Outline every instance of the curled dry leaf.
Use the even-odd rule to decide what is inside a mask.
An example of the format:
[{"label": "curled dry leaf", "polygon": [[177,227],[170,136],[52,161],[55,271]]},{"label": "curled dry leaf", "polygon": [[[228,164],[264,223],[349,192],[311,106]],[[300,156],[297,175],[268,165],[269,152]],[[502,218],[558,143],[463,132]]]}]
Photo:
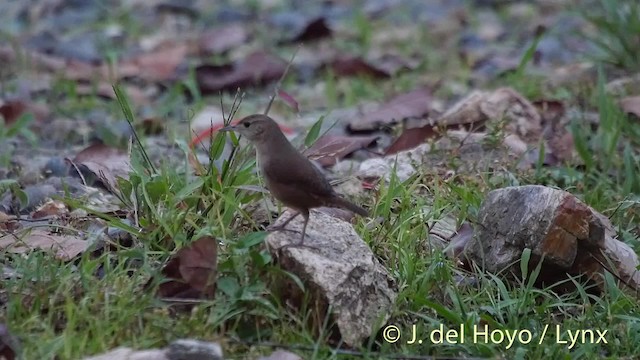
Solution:
[{"label": "curled dry leaf", "polygon": [[400,95],[381,105],[375,110],[354,119],[349,122],[349,128],[353,131],[370,131],[378,129],[383,125],[391,125],[408,118],[418,118],[427,115],[431,109],[431,102],[432,98],[431,91],[425,88],[420,88]]},{"label": "curled dry leaf", "polygon": [[215,289],[217,270],[217,240],[209,236],[199,238],[188,246],[179,250],[170,260],[162,270],[162,274],[170,280],[161,284],[158,289],[157,296],[164,298],[213,298],[215,293]]},{"label": "curled dry leaf", "polygon": [[378,136],[373,135],[369,136],[348,136],[324,135],[317,140],[311,147],[307,149],[304,153],[309,159],[317,161],[324,167],[333,165],[337,162],[355,151],[369,147],[372,143],[378,139]]},{"label": "curled dry leaf", "polygon": [[286,92],[282,90],[278,90],[278,96],[292,109],[297,113],[298,111],[299,113],[299,104],[295,99],[295,98]]},{"label": "curled dry leaf", "polygon": [[437,121],[437,125],[473,125],[479,129],[487,121],[506,121],[506,131],[511,134],[515,134],[528,142],[536,142],[540,139],[541,131],[541,117],[534,105],[516,91],[510,88],[501,88],[494,91],[475,91],[457,103],[442,115]]},{"label": "curled dry leaf", "polygon": [[29,231],[21,234],[10,234],[0,237],[0,250],[18,254],[26,253],[33,250],[38,249],[53,253],[56,258],[67,261],[72,259],[86,251],[89,245],[87,241],[77,236],[63,234],[59,235],[50,233],[46,231],[38,229],[33,229]]},{"label": "curled dry leaf", "polygon": [[447,253],[450,258],[454,259],[458,259],[464,252],[466,246],[473,237],[474,235],[474,230],[473,226],[469,223],[465,221],[456,232],[454,236],[450,238],[450,243],[447,247]]},{"label": "curled dry leaf", "polygon": [[280,79],[286,68],[286,63],[279,58],[267,52],[259,51],[251,54],[243,60],[234,64],[218,65],[201,65],[196,68],[196,79],[201,91],[206,94],[216,93],[221,90],[235,90],[240,87],[262,85]]},{"label": "curled dry leaf", "polygon": [[49,200],[36,209],[31,215],[31,219],[37,219],[49,217],[58,217],[69,213],[69,210],[63,202],[56,200]]},{"label": "curled dry leaf", "polygon": [[76,155],[76,156],[71,162],[79,168],[83,176],[87,173],[93,175],[96,179],[100,180],[105,187],[112,192],[117,189],[117,176],[127,180],[131,167],[129,154],[119,149],[113,148],[101,143],[95,143],[86,148]]}]

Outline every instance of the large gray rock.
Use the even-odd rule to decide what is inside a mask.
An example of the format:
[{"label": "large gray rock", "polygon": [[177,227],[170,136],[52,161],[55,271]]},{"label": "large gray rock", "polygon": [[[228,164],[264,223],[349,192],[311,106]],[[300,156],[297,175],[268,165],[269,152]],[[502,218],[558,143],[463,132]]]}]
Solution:
[{"label": "large gray rock", "polygon": [[[638,264],[638,257],[629,246],[615,239],[616,235],[614,227],[607,218],[585,204],[568,192],[543,186],[530,185],[504,188],[492,191],[488,194],[479,212],[476,234],[466,247],[464,253],[469,259],[485,270],[495,273],[503,272],[520,274],[520,260],[525,249],[531,249],[534,262],[544,257],[544,263],[541,274],[541,280],[553,283],[560,281],[563,274],[580,275],[587,275],[600,289],[605,290],[602,275],[606,270],[615,273],[627,284],[636,289],[640,289],[640,274],[637,270]],[[536,263],[528,265],[531,271],[535,267]]]},{"label": "large gray rock", "polygon": [[[286,230],[270,233],[266,239],[272,254],[284,269],[298,276],[305,285],[306,289],[311,291],[312,297],[318,306],[312,306],[317,311],[324,311],[328,308],[345,344],[352,346],[358,346],[376,330],[376,326],[381,326],[388,320],[397,295],[393,279],[377,259],[369,247],[356,233],[350,223],[338,219],[312,209],[304,244],[313,247],[287,247],[279,250],[283,245],[299,242],[303,222],[302,215],[287,224]],[[315,314],[316,318],[325,319],[325,314]],[[288,211],[282,215],[280,220],[291,215]]]}]

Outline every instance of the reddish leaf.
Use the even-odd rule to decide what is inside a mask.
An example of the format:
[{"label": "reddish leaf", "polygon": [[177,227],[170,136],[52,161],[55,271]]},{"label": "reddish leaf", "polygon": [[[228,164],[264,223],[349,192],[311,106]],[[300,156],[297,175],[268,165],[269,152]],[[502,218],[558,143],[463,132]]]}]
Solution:
[{"label": "reddish leaf", "polygon": [[332,36],[332,30],[328,26],[324,17],[320,17],[309,22],[300,33],[297,34],[290,42],[302,42],[311,41]]},{"label": "reddish leaf", "polygon": [[353,76],[369,76],[373,78],[388,78],[392,75],[384,70],[373,65],[359,57],[349,56],[343,56],[335,59],[331,62],[330,66],[335,75],[344,77]]},{"label": "reddish leaf", "polygon": [[621,100],[620,104],[622,108],[625,113],[634,115],[635,117],[640,118],[640,96],[634,96],[630,97],[627,97]]},{"label": "reddish leaf", "polygon": [[215,294],[215,287],[217,271],[217,241],[214,237],[205,236],[195,241],[188,246],[179,250],[171,259],[162,270],[162,274],[170,280],[161,284],[158,289],[157,296],[165,298],[213,298]]},{"label": "reddish leaf", "polygon": [[19,100],[11,100],[4,103],[0,102],[0,115],[4,119],[5,125],[9,125],[17,120],[25,113],[31,112],[37,120],[41,120],[45,118],[49,115],[49,109],[44,105],[26,102]]},{"label": "reddish leaf", "polygon": [[240,87],[262,85],[280,79],[286,68],[286,63],[280,59],[266,52],[259,51],[250,55],[242,61],[235,64],[217,65],[202,65],[196,68],[196,79],[201,91],[206,94],[216,93],[221,90],[234,90]]},{"label": "reddish leaf", "polygon": [[37,249],[53,252],[56,258],[67,261],[72,259],[84,252],[88,247],[89,243],[85,240],[79,237],[71,235],[55,235],[43,230],[34,229],[26,233],[18,235],[16,234],[10,234],[0,237],[0,249],[12,253],[22,254]]},{"label": "reddish leaf", "polygon": [[347,136],[325,135],[317,140],[311,147],[304,152],[309,159],[317,161],[323,166],[330,166],[357,150],[366,148],[372,144],[379,137],[374,135],[370,136]]},{"label": "reddish leaf", "polygon": [[423,143],[427,139],[437,136],[438,134],[433,125],[427,125],[426,126],[414,128],[406,129],[403,132],[390,146],[386,151],[384,155],[389,155],[397,153],[401,151],[412,149]]},{"label": "reddish leaf", "polygon": [[378,129],[383,125],[391,125],[408,118],[417,117],[415,118],[426,116],[431,109],[431,91],[427,89],[423,88],[400,95],[381,105],[375,110],[365,114],[350,121],[349,128],[353,131],[369,131]]},{"label": "reddish leaf", "polygon": [[[108,190],[113,191],[117,188],[117,177],[127,179],[131,168],[130,160],[128,154],[118,149],[109,147],[101,143],[95,143],[86,148],[76,155],[76,156],[71,162],[80,168],[83,167],[81,171],[85,169],[91,174],[101,181]],[[82,176],[86,176],[84,171]]]},{"label": "reddish leaf", "polygon": [[283,90],[279,90],[278,92],[278,96],[291,108],[296,112],[299,112],[299,105],[297,101],[289,94]]},{"label": "reddish leaf", "polygon": [[239,23],[234,23],[205,31],[200,38],[198,42],[199,51],[201,55],[209,55],[220,54],[230,50],[240,45],[244,44],[248,37],[248,33],[245,29],[245,26]]}]

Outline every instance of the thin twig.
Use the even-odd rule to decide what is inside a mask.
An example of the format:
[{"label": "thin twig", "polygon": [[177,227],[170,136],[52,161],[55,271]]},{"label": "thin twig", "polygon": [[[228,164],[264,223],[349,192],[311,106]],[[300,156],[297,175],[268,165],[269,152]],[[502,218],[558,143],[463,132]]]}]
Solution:
[{"label": "thin twig", "polygon": [[286,76],[287,75],[291,65],[302,45],[301,43],[296,49],[292,55],[284,71],[276,85],[274,92],[271,97],[266,109],[265,108],[264,115],[268,115],[268,113],[275,99],[275,98],[278,94],[281,87],[283,81]]}]

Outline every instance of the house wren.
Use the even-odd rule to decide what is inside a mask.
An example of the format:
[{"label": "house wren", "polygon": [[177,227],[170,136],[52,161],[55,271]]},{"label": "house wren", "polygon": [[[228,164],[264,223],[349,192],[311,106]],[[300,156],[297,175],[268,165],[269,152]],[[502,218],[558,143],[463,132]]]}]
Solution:
[{"label": "house wren", "polygon": [[298,215],[303,214],[304,222],[301,239],[297,246],[303,244],[309,217],[309,209],[319,207],[334,207],[346,209],[363,216],[367,216],[368,212],[364,209],[339,196],[321,171],[315,166],[290,143],[274,120],[265,115],[255,114],[244,118],[237,125],[224,127],[221,131],[235,131],[246,137],[255,146],[260,170],[267,187],[273,196],[287,206],[297,211],[280,225],[272,227],[268,230],[281,230]]}]

